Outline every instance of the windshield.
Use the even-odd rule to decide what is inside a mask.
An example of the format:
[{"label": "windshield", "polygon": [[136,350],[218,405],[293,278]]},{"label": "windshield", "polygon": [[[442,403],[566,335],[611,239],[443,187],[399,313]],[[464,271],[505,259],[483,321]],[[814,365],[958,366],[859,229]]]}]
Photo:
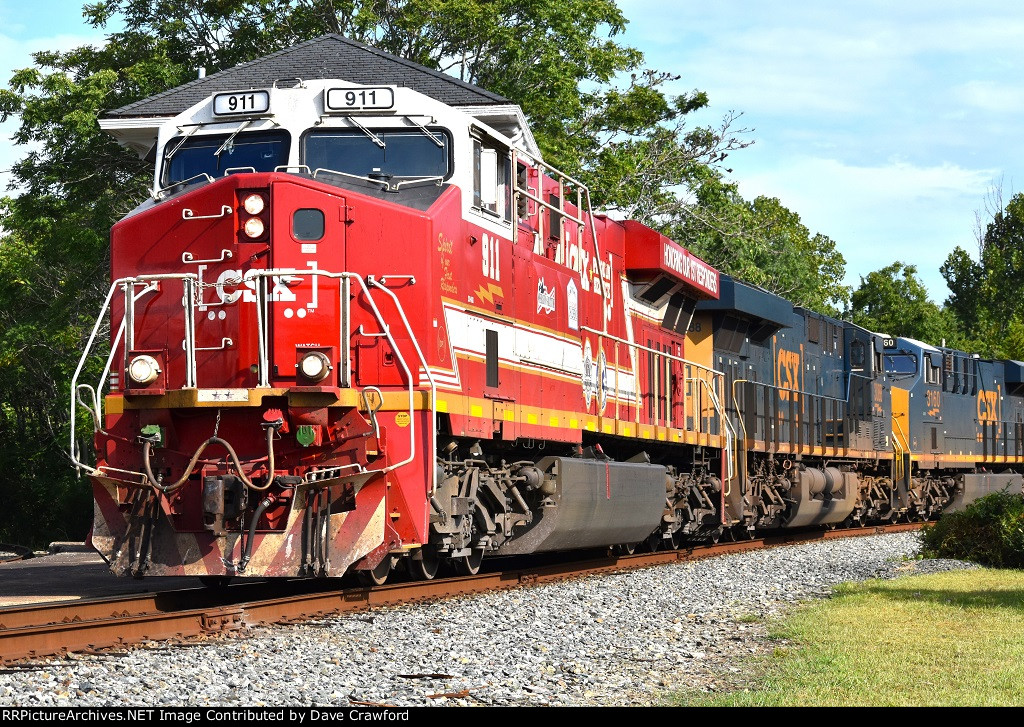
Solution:
[{"label": "windshield", "polygon": [[912,375],[917,372],[917,363],[916,356],[911,353],[886,353],[884,357],[885,363],[885,369],[887,373],[897,374]]},{"label": "windshield", "polygon": [[258,172],[266,172],[288,163],[289,137],[288,132],[280,131],[236,133],[233,137],[231,133],[188,138],[182,143],[182,137],[173,138],[165,147],[165,156],[163,176],[163,184],[168,185],[183,181],[204,173],[216,178],[223,175],[226,170],[234,168],[251,168]]},{"label": "windshield", "polygon": [[448,173],[449,148],[450,142],[447,132],[431,129],[431,136],[420,130],[345,129],[341,130],[320,130],[309,133],[304,140],[304,164],[312,170],[325,169],[360,176],[380,175],[386,178],[401,177],[445,177]]}]

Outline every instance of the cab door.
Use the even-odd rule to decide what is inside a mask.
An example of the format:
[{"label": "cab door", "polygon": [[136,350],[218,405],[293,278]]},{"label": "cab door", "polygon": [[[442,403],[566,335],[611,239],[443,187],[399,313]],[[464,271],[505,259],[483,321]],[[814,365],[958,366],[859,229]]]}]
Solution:
[{"label": "cab door", "polygon": [[[271,277],[266,283],[272,343],[270,348],[271,372],[275,378],[294,378],[296,374],[297,350],[321,349],[334,362],[339,353],[348,350],[347,342],[340,341],[341,304],[339,299],[340,279],[312,274],[315,270],[338,273],[346,271],[346,207],[344,197],[289,181],[280,181],[272,186],[272,231],[270,257],[273,268],[296,270],[295,274]],[[337,386],[338,367],[322,384]]]}]

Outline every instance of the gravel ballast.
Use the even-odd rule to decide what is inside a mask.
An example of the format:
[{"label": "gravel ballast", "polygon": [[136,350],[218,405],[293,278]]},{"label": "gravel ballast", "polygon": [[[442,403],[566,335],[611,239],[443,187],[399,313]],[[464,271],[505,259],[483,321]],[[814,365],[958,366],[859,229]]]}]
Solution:
[{"label": "gravel ballast", "polygon": [[917,533],[900,533],[803,544],[616,574],[338,617],[299,626],[253,629],[239,636],[188,642],[184,647],[159,643],[118,654],[80,655],[37,662],[37,668],[0,674],[0,706],[328,706],[363,702],[401,706],[472,704],[503,705],[644,705],[660,703],[667,691],[685,688],[721,690],[740,680],[739,660],[766,648],[765,617],[777,616],[799,601],[828,595],[837,583],[973,567],[958,561],[912,560],[919,548]]}]

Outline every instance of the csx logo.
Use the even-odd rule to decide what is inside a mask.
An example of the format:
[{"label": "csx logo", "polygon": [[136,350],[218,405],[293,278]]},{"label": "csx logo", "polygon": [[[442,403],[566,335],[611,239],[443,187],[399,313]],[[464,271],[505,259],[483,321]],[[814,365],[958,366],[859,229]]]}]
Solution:
[{"label": "csx logo", "polygon": [[[244,302],[255,302],[257,285],[256,274],[260,271],[250,270],[243,273],[239,270],[225,270],[219,275],[216,285],[216,291],[223,304],[233,304],[241,298]],[[291,302],[296,300],[296,294],[290,290],[289,286],[302,281],[301,277],[287,276],[272,276],[272,288],[270,292],[270,298],[274,301]]]},{"label": "csx logo", "polygon": [[780,389],[779,396],[781,401],[788,401],[792,395],[796,397],[789,389],[799,389],[800,362],[800,353],[782,350],[778,352],[777,361],[776,383]]},{"label": "csx logo", "polygon": [[977,417],[979,422],[998,422],[1000,419],[998,410],[999,400],[999,391],[990,392],[986,391],[982,391],[978,393],[977,404]]}]

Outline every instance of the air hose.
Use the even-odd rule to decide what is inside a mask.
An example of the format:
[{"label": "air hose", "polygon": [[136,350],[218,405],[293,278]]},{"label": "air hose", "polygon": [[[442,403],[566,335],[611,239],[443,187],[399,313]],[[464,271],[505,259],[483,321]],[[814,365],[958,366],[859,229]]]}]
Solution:
[{"label": "air hose", "polygon": [[257,525],[260,518],[273,502],[272,498],[268,496],[262,500],[253,515],[246,540],[243,554],[236,570],[240,573],[244,572],[251,559],[251,557]]}]

